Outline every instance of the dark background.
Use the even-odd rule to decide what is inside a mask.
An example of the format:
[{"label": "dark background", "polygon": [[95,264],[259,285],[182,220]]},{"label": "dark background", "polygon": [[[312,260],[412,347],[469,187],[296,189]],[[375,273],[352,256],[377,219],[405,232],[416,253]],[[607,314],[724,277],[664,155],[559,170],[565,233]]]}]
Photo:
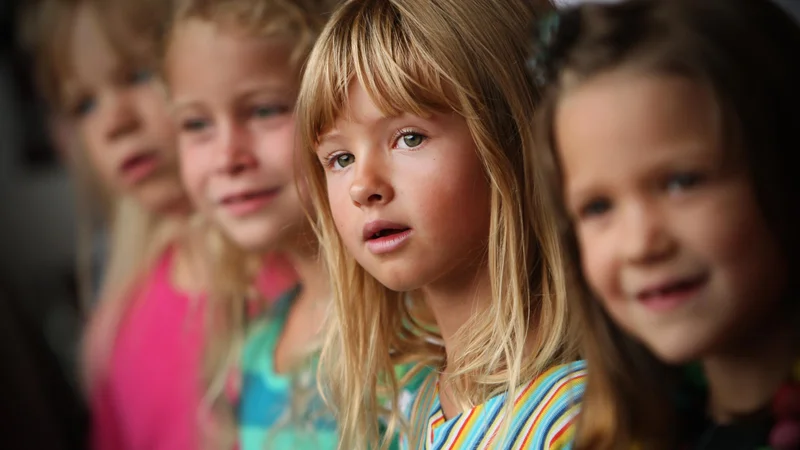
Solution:
[{"label": "dark background", "polygon": [[0,429],[3,435],[0,449],[81,449],[85,445],[86,415],[78,391],[75,373],[75,360],[79,323],[74,290],[75,230],[72,192],[66,171],[49,141],[43,108],[36,98],[27,61],[15,42],[17,10],[22,0],[0,0],[0,364]]}]

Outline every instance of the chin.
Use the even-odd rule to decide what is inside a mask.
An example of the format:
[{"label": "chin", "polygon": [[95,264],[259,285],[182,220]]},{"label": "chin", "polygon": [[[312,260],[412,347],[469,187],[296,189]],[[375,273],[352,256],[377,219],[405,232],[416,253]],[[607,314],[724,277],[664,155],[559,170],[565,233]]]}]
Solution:
[{"label": "chin", "polygon": [[242,249],[249,252],[264,252],[268,251],[275,246],[276,239],[271,235],[266,235],[259,233],[239,233],[233,232],[228,234],[229,238],[233,241],[233,243]]},{"label": "chin", "polygon": [[686,343],[683,345],[664,345],[663,341],[655,345],[645,344],[657,358],[668,365],[681,365],[702,359],[703,352],[693,343]]},{"label": "chin", "polygon": [[380,283],[389,289],[396,292],[408,292],[418,289],[422,286],[415,277],[410,277],[405,274],[391,273],[392,274],[370,272]]}]

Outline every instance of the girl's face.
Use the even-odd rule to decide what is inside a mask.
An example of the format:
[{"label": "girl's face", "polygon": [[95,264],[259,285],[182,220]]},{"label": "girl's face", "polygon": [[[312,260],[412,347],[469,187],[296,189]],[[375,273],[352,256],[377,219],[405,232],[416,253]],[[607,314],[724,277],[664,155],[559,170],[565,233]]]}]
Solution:
[{"label": "girl's face", "polygon": [[490,189],[466,121],[455,113],[435,113],[426,118],[405,114],[393,117],[384,115],[360,84],[354,82],[350,87],[347,107],[330,131],[322,136],[316,152],[326,174],[328,196],[337,230],[348,251],[362,267],[387,287],[396,291],[408,291],[434,285],[453,287],[465,282],[485,260],[490,218]]},{"label": "girl's face", "polygon": [[260,250],[283,244],[289,232],[307,224],[302,204],[295,185],[294,160],[296,131],[293,110],[298,88],[299,74],[290,63],[292,46],[289,42],[249,37],[230,28],[199,20],[190,19],[179,25],[169,48],[167,75],[179,130],[179,142],[183,179],[196,206],[223,229],[236,242],[247,249]]},{"label": "girl's face", "polygon": [[584,275],[614,320],[667,362],[676,363],[697,359],[715,352],[731,350],[775,306],[785,284],[784,261],[760,211],[746,170],[729,149],[724,148],[718,111],[709,91],[684,78],[645,75],[631,71],[618,71],[597,76],[567,92],[556,111],[555,133],[562,169],[566,205],[570,211],[579,242]]},{"label": "girl's face", "polygon": [[167,109],[166,99],[149,69],[123,61],[100,26],[98,17],[93,9],[87,6],[80,6],[77,13],[70,45],[73,70],[71,79],[66,80],[64,88],[67,104],[77,130],[88,154],[88,159],[104,184],[120,194],[133,196],[147,209],[158,212],[184,211],[188,206],[179,175],[174,130]]}]

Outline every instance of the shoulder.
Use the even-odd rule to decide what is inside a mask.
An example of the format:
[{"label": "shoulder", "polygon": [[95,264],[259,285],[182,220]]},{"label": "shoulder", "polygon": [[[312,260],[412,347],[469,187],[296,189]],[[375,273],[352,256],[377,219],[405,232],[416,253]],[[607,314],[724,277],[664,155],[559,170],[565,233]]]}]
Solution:
[{"label": "shoulder", "polygon": [[575,424],[585,388],[586,368],[585,362],[580,361],[552,367],[535,378],[524,388],[519,397],[520,419],[524,420],[522,427],[527,440],[521,448],[566,449],[570,448],[575,432]]}]

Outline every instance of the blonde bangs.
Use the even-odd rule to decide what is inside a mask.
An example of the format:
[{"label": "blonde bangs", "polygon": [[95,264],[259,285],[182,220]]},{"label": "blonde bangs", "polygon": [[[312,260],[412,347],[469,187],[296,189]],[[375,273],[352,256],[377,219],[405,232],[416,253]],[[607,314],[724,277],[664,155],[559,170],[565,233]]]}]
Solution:
[{"label": "blonde bangs", "polygon": [[[455,94],[458,84],[447,76],[447,71],[435,62],[438,56],[430,53],[425,49],[436,48],[427,42],[423,29],[405,21],[403,13],[399,6],[389,1],[375,1],[348,5],[339,10],[332,22],[336,25],[326,29],[310,57],[299,104],[308,107],[299,111],[301,136],[309,148],[316,146],[321,135],[331,129],[336,121],[346,110],[349,88],[354,81],[360,84],[384,115],[394,116],[404,113],[425,116],[436,111],[454,111],[460,114],[463,109]],[[408,26],[397,27],[402,22]]]},{"label": "blonde bangs", "polygon": [[[389,430],[405,429],[408,425],[397,407],[399,390],[408,379],[394,376],[393,364],[412,362],[438,369],[446,361],[456,402],[466,407],[477,405],[502,392],[514,399],[521,386],[554,364],[574,360],[574,337],[569,326],[560,248],[554,224],[542,209],[543,199],[533,180],[531,123],[536,104],[536,89],[525,68],[529,24],[535,13],[528,1],[454,0],[349,0],[335,13],[311,54],[301,86],[297,110],[304,173],[316,214],[315,223],[331,278],[335,307],[320,361],[323,386],[340,420],[340,449],[388,448],[376,418],[386,414],[377,398],[389,399],[391,410],[384,422]],[[441,337],[433,328],[430,309],[382,286],[349,255],[336,230],[327,191],[326,174],[315,153],[321,136],[332,130],[338,119],[347,119],[350,87],[356,81],[387,117],[406,113],[424,117],[433,112],[456,113],[465,119],[492,192],[487,260],[492,292],[485,310],[470,319],[454,339],[460,341],[458,350],[445,358]],[[505,436],[511,420],[504,420],[498,435]],[[507,419],[512,412],[509,406],[503,413]]]}]

